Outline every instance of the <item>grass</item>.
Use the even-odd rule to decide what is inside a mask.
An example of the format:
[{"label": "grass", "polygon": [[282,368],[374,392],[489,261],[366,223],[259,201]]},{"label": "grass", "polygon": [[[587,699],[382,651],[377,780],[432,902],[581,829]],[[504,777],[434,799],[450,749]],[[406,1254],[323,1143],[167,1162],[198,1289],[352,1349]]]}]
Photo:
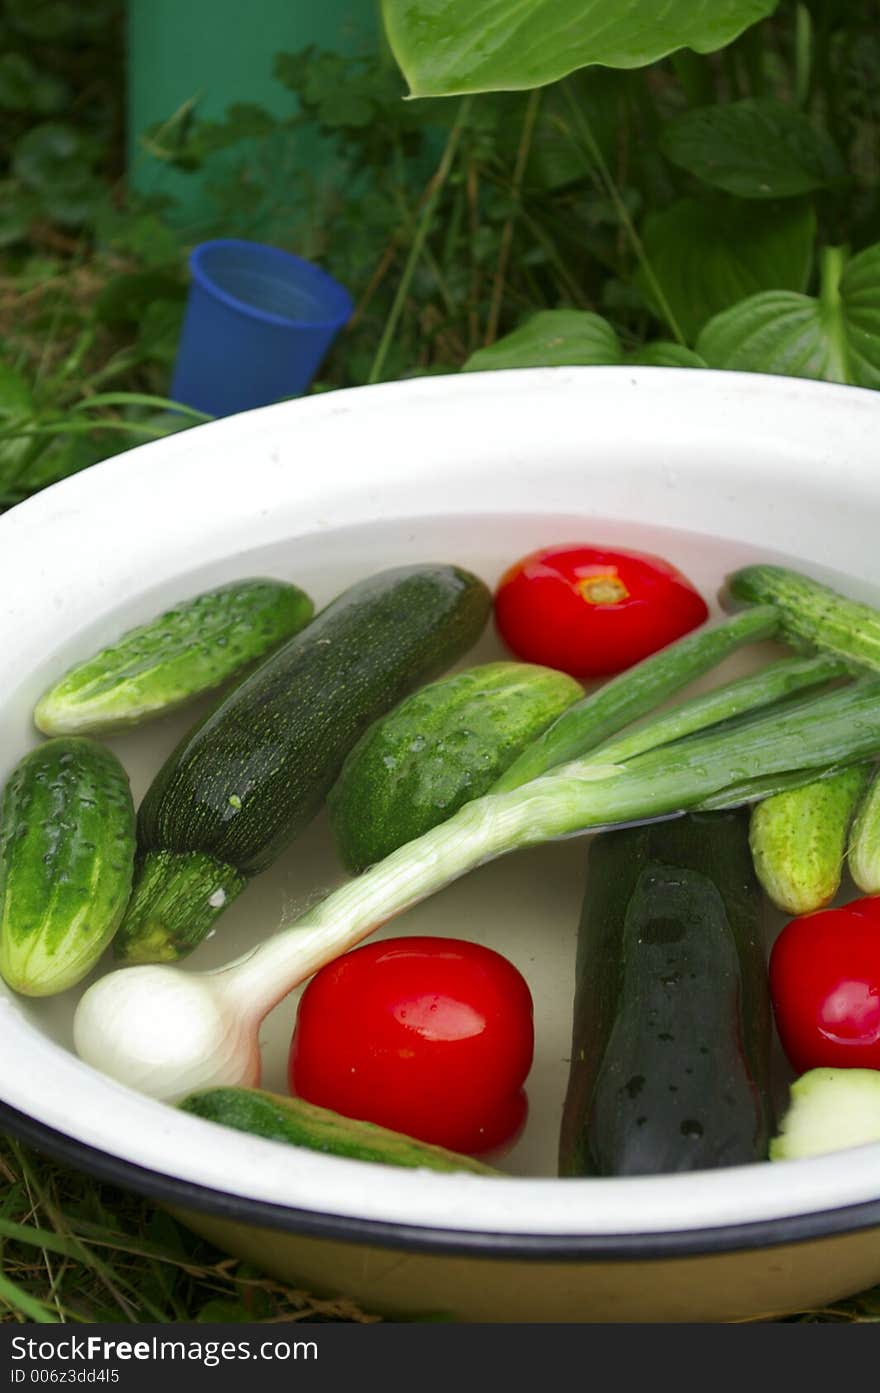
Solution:
[{"label": "grass", "polygon": [[72,1323],[173,1323],[185,1321],[306,1322],[371,1322],[379,1318],[346,1300],[321,1300],[304,1291],[287,1287],[202,1241],[145,1200],[49,1161],[8,1137],[0,1141],[0,1318],[5,1322]]},{"label": "grass", "polygon": [[[6,1323],[162,1323],[224,1321],[255,1323],[301,1322],[370,1323],[381,1318],[346,1299],[324,1300],[304,1290],[287,1287],[252,1266],[223,1254],[185,1229],[146,1200],[53,1163],[10,1138],[0,1139],[0,1319]],[[799,1323],[880,1323],[880,1291],[880,1287],[826,1309],[799,1313],[787,1319]]]}]

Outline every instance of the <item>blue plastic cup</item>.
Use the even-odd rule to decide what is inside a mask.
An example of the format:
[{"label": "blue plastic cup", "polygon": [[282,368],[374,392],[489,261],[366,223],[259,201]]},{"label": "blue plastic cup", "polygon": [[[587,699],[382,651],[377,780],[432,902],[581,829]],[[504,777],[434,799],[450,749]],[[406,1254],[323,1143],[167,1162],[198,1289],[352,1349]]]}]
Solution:
[{"label": "blue plastic cup", "polygon": [[199,244],[189,257],[192,277],[170,394],[173,399],[215,416],[229,415],[302,394],[310,385],[336,335],[350,318],[354,307],[349,292],[320,268],[292,254],[270,246],[245,240],[221,239]]}]

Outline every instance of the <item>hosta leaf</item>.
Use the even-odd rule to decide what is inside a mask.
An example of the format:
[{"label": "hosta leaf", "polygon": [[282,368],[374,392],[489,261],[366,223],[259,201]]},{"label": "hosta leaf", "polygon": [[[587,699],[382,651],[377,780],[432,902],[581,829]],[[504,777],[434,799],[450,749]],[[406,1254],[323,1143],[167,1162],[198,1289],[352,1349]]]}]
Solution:
[{"label": "hosta leaf", "polygon": [[[787,202],[775,205],[711,197],[704,200],[683,199],[645,220],[642,237],[647,257],[684,337],[692,343],[705,321],[749,295],[767,289],[804,290],[810,271],[815,233],[815,216],[807,203]],[[636,274],[637,285],[660,317],[664,318],[644,275]]]},{"label": "hosta leaf", "polygon": [[584,66],[596,64],[614,68],[639,68],[683,47],[706,53],[724,46],[751,25],[772,13],[778,0],[383,0],[384,25],[393,51],[414,96],[439,96],[472,92],[529,88],[550,83]]},{"label": "hosta leaf", "polygon": [[628,362],[634,365],[695,368],[704,368],[708,365],[695,351],[677,343],[669,341],[658,340],[643,345],[633,353],[629,355]]},{"label": "hosta leaf", "polygon": [[549,366],[620,364],[624,359],[616,331],[604,318],[587,311],[562,309],[537,312],[521,326],[492,345],[474,352],[463,366],[463,372]]},{"label": "hosta leaf", "polygon": [[824,277],[823,291],[818,298],[779,291],[753,295],[710,320],[697,341],[697,350],[711,367],[822,379],[875,389],[880,388],[880,243],[861,252],[846,265],[838,282],[834,275]]},{"label": "hosta leaf", "polygon": [[660,132],[660,147],[669,160],[706,183],[740,197],[759,199],[798,196],[841,180],[845,171],[838,150],[827,135],[817,129],[808,116],[770,98],[752,99],[690,110],[666,123]]}]

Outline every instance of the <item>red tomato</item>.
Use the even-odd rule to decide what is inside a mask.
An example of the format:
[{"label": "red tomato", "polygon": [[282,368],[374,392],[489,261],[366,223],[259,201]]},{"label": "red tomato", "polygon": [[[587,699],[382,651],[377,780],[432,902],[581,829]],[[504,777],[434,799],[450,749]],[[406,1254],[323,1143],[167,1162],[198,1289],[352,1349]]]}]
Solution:
[{"label": "red tomato", "polygon": [[533,1049],[532,999],[524,978],[504,956],[474,943],[436,937],[403,937],[362,946],[325,966],[312,978],[301,997],[289,1058],[290,1090],[308,1101],[464,1153],[481,1153],[503,1144],[521,1127],[527,1107],[522,1087],[531,1065]]},{"label": "red tomato", "polygon": [[595,678],[620,672],[702,624],[709,614],[706,603],[685,576],[665,560],[643,553],[572,544],[539,550],[515,563],[502,577],[495,594],[495,618],[500,635],[512,652],[523,660],[559,669],[579,678]]},{"label": "red tomato", "polygon": [[867,897],[840,908],[823,910],[789,921],[775,943],[770,959],[770,987],[779,1034],[790,1063],[799,1074],[816,1067],[852,1067],[880,1069],[880,904],[877,897]]}]

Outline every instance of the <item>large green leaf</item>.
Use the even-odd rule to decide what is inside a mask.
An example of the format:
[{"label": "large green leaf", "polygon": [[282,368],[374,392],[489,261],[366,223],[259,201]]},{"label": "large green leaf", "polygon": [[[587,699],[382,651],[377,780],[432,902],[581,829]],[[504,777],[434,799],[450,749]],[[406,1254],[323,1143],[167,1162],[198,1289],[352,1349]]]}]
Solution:
[{"label": "large green leaf", "polygon": [[[703,200],[685,198],[646,219],[642,235],[646,254],[677,323],[687,341],[692,343],[704,322],[752,293],[770,289],[804,290],[810,271],[815,233],[815,216],[807,203],[789,201],[777,205],[714,197]],[[662,312],[644,276],[635,277],[643,293],[662,319]]]},{"label": "large green leaf", "polygon": [[670,341],[658,340],[643,345],[629,356],[628,360],[632,365],[695,368],[703,368],[707,366],[703,359],[694,351],[684,346]]},{"label": "large green leaf", "polygon": [[702,331],[696,349],[711,367],[822,379],[880,389],[880,243],[856,255],[839,274],[841,255],[834,249],[826,253],[822,290],[818,298],[778,290],[754,295],[713,318]]},{"label": "large green leaf", "polygon": [[683,47],[705,53],[721,48],[750,26],[773,12],[778,0],[383,0],[384,21],[390,44],[414,96],[440,96],[481,91],[523,89],[548,84],[584,66],[595,64],[616,68],[639,68]]},{"label": "large green leaf", "polygon": [[583,365],[592,366],[629,364],[655,366],[701,368],[707,366],[696,352],[676,343],[661,341],[649,343],[625,354],[615,329],[608,321],[592,312],[568,309],[537,312],[521,326],[489,347],[476,351],[464,365],[462,371],[478,371],[516,368]]},{"label": "large green leaf", "polygon": [[690,110],[666,123],[660,130],[660,148],[671,161],[708,184],[740,197],[766,199],[801,195],[839,181],[845,173],[840,155],[830,138],[815,127],[808,116],[771,98],[746,100]]},{"label": "large green leaf", "polygon": [[613,327],[602,317],[587,311],[560,309],[537,312],[518,328],[495,343],[472,354],[462,368],[465,372],[528,367],[617,364],[623,361],[621,346]]}]

